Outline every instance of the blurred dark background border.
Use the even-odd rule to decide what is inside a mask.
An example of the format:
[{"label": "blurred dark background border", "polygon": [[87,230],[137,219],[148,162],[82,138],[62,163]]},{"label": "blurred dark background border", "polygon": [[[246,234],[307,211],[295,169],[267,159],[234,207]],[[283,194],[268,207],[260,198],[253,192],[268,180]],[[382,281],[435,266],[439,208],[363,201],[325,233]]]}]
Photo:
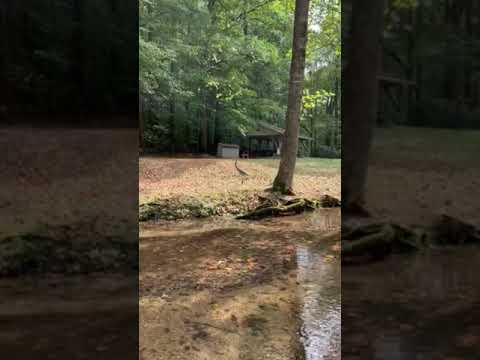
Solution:
[{"label": "blurred dark background border", "polygon": [[0,148],[1,158],[0,211],[1,222],[0,237],[0,319],[2,323],[0,353],[5,356],[15,354],[15,358],[128,359],[138,358],[138,1],[60,0],[39,1],[6,0],[0,3]]},{"label": "blurred dark background border", "polygon": [[449,358],[474,359],[478,358],[480,309],[477,303],[480,287],[472,266],[480,261],[478,155],[480,151],[480,62],[479,58],[480,26],[480,2],[473,0],[452,1],[404,0],[377,0],[366,2],[350,0],[343,2],[342,15],[342,234],[342,359],[434,359]]}]

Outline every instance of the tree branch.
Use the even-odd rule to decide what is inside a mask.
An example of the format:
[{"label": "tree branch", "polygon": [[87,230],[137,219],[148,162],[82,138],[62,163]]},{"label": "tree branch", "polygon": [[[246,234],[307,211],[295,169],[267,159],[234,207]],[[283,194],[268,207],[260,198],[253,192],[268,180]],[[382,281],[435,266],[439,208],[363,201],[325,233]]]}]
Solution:
[{"label": "tree branch", "polygon": [[257,10],[266,5],[275,1],[277,0],[267,0],[263,2],[245,11],[244,11],[240,14],[239,15],[229,19],[235,23],[230,25],[226,27],[225,30],[230,30],[233,26],[238,25],[237,21],[241,19],[243,17]]}]

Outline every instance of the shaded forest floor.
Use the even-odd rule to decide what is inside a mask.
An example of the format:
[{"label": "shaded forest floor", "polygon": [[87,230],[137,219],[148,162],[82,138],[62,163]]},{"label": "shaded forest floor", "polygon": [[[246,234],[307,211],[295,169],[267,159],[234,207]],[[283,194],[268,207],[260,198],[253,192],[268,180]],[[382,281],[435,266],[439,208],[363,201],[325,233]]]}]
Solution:
[{"label": "shaded forest floor", "polygon": [[81,221],[90,224],[94,231],[126,235],[126,229],[130,231],[128,236],[137,236],[131,220],[135,218],[138,210],[130,200],[136,196],[138,183],[136,163],[138,159],[137,131],[127,129],[101,129],[97,130],[60,128],[0,128],[0,152],[4,160],[0,163],[0,172],[3,176],[0,181],[0,217],[2,221],[1,235],[37,230],[47,224],[53,227]]},{"label": "shaded forest floor", "polygon": [[[480,131],[398,127],[387,129],[377,129],[372,150],[367,185],[367,202],[375,217],[385,217],[402,224],[428,226],[441,211],[465,221],[478,221],[480,206],[477,200],[480,196],[480,171],[478,167],[478,154],[480,154]],[[395,212],[390,209],[393,201]]]}]

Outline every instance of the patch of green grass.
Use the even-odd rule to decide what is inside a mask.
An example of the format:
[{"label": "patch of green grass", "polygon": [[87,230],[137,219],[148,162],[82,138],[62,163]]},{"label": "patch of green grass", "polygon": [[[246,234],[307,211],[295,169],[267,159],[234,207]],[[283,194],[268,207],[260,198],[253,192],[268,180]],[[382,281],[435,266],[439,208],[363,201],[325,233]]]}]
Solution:
[{"label": "patch of green grass", "polygon": [[[318,175],[322,174],[326,172],[333,172],[340,171],[341,167],[341,159],[312,158],[298,158],[296,164],[296,174],[305,175]],[[252,161],[260,165],[271,167],[277,169],[279,165],[279,159],[252,159]]]}]

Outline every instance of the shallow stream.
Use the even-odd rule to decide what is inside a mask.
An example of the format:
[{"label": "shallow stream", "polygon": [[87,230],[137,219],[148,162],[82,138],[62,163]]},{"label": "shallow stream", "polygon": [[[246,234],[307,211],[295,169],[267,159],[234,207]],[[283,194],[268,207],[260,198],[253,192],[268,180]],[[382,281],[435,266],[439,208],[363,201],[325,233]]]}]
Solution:
[{"label": "shallow stream", "polygon": [[[297,307],[296,311],[299,331],[290,333],[291,341],[299,344],[303,351],[301,357],[307,360],[327,360],[340,359],[341,331],[341,290],[339,241],[340,209],[328,209],[296,216],[268,219],[261,221],[242,221],[224,218],[143,224],[142,235],[147,239],[144,245],[148,246],[148,239],[162,238],[174,236],[178,239],[192,239],[189,243],[201,241],[207,243],[207,239],[219,239],[220,249],[213,251],[217,256],[228,247],[228,239],[235,238],[239,239],[232,251],[237,252],[256,243],[270,244],[271,248],[264,250],[273,256],[287,244],[293,244],[293,259],[295,263],[294,273],[296,277],[292,288],[288,287],[292,294]],[[268,323],[278,321],[283,315],[278,314],[271,318],[265,318]],[[268,338],[276,334],[265,335],[265,342],[269,342]],[[273,299],[281,299],[281,290]],[[270,359],[280,359],[270,352]],[[263,350],[259,349],[257,357],[262,356]],[[294,359],[286,354],[282,359]],[[254,303],[259,300],[252,298],[251,302]],[[275,342],[285,341],[279,338]],[[246,282],[243,286],[250,286]]]},{"label": "shallow stream", "polygon": [[297,246],[297,262],[298,268],[299,294],[302,305],[301,314],[302,327],[301,332],[302,342],[304,346],[306,360],[340,359],[341,329],[341,298],[340,294],[341,288],[340,277],[341,269],[338,259],[329,254],[327,243],[320,248],[316,248],[303,245]]}]

